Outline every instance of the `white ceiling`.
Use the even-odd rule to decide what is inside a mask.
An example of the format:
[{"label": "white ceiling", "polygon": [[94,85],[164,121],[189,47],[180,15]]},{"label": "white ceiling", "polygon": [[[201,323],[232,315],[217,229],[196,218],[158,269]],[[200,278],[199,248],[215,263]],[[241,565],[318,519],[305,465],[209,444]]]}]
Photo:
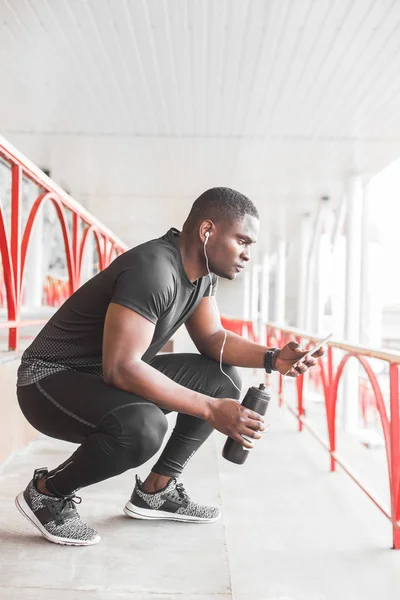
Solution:
[{"label": "white ceiling", "polygon": [[[196,196],[209,186],[224,185],[235,187],[253,198],[259,206],[264,226],[276,231],[279,222],[294,227],[300,212],[314,208],[321,194],[330,194],[336,203],[340,198],[347,175],[357,171],[374,174],[400,155],[400,0],[0,0],[0,133],[41,166],[50,168],[53,177],[129,243],[137,242],[158,215],[165,225],[169,218],[182,219]],[[132,232],[134,223],[148,222],[139,235]]]}]

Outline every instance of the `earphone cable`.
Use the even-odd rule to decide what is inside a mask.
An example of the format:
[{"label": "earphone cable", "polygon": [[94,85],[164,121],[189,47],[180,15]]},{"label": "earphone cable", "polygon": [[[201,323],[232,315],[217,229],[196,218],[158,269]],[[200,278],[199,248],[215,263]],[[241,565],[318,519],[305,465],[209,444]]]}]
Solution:
[{"label": "earphone cable", "polygon": [[[241,389],[237,386],[228,374],[223,371],[222,366],[223,351],[227,337],[227,333],[224,328],[224,340],[221,348],[220,355],[220,359],[219,364],[221,372],[228,378],[237,390],[241,393]],[[212,279],[209,267],[208,259],[206,251],[206,245],[208,241],[208,236],[207,236],[203,246],[206,263],[208,274],[210,281],[210,289],[208,297],[210,297],[212,292],[213,286]]]}]

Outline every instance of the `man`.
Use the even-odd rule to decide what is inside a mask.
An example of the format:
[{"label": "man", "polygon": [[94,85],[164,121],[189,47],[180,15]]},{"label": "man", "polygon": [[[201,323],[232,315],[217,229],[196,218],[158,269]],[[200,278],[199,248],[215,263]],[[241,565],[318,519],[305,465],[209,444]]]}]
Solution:
[{"label": "man", "polygon": [[[129,250],[76,291],[53,316],[23,355],[17,382],[19,404],[28,421],[41,432],[49,436],[81,444],[71,457],[53,470],[36,469],[32,480],[16,499],[17,508],[52,542],[73,545],[89,545],[99,542],[99,534],[81,519],[75,508],[75,493],[78,489],[101,481],[143,464],[159,450],[167,430],[166,413],[178,412],[175,428],[161,455],[144,483],[138,477],[130,500],[125,507],[125,513],[134,518],[213,522],[221,515],[218,507],[200,505],[191,500],[178,479],[185,465],[215,428],[250,449],[248,438],[260,438],[265,423],[261,416],[239,404],[240,378],[235,367],[266,368],[297,376],[316,362],[312,356],[297,364],[305,353],[293,342],[278,350],[248,341],[222,328],[215,297],[218,276],[232,281],[250,259],[250,248],[258,237],[259,217],[255,204],[238,192],[227,188],[214,188],[202,194],[194,203],[181,233],[173,228],[163,236]],[[156,354],[183,322],[200,354]],[[224,373],[220,371],[219,358],[224,340]]]}]

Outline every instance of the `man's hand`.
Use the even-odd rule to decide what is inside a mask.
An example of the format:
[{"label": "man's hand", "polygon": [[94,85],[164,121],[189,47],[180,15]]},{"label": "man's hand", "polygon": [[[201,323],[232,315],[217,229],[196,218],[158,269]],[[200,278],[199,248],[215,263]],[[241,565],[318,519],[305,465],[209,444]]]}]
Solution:
[{"label": "man's hand", "polygon": [[303,349],[297,342],[291,341],[280,349],[275,360],[274,369],[278,371],[283,375],[287,375],[292,377],[296,377],[306,372],[311,367],[317,364],[316,358],[321,357],[325,352],[323,347],[319,348],[315,353],[302,360],[302,357],[306,355],[308,351]]},{"label": "man's hand", "polygon": [[209,409],[207,420],[214,428],[238,442],[243,446],[251,449],[253,445],[243,438],[242,435],[255,439],[259,439],[265,428],[263,417],[254,411],[242,406],[238,401],[232,399],[222,398],[210,398]]}]

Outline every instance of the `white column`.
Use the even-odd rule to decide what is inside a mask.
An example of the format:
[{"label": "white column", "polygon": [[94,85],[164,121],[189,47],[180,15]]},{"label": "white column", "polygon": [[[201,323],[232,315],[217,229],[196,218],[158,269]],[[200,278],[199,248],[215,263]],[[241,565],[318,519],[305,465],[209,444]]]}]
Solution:
[{"label": "white column", "polygon": [[336,338],[343,339],[344,335],[345,296],[345,270],[346,260],[345,237],[343,233],[343,228],[347,207],[347,194],[343,193],[340,203],[335,213],[335,220],[331,234],[332,258],[332,282],[331,291],[332,313],[332,327],[330,328]]},{"label": "white column", "polygon": [[260,341],[263,336],[264,337],[262,321],[261,310],[262,279],[262,265],[258,264],[252,268],[252,281],[251,304],[251,319],[257,336]]},{"label": "white column", "polygon": [[269,297],[270,275],[270,257],[268,253],[264,253],[262,263],[261,288],[261,320],[260,343],[266,343],[266,324],[269,319]]},{"label": "white column", "polygon": [[38,308],[42,306],[43,289],[45,276],[44,255],[44,214],[42,205],[36,216],[34,227],[32,231],[28,249],[25,272],[24,305],[28,310]]},{"label": "white column", "polygon": [[369,220],[370,216],[369,212],[369,201],[368,186],[366,186],[365,191],[363,211],[362,216],[361,247],[362,251],[361,256],[360,305],[360,324],[359,337],[361,345],[369,345],[369,341],[370,337],[369,333],[370,325],[370,305],[369,290],[370,284],[369,269],[371,268],[370,259],[370,247],[369,224]]},{"label": "white column", "polygon": [[297,321],[296,326],[301,329],[306,328],[306,304],[308,260],[311,241],[311,215],[308,213],[302,216],[300,232],[300,251],[298,261],[298,285],[297,308]]},{"label": "white column", "polygon": [[369,192],[369,186],[366,186],[364,196],[362,226],[361,284],[360,315],[360,344],[377,348],[381,346],[382,326],[382,309],[383,275],[382,264],[383,250],[382,246],[379,242],[377,232],[370,220],[370,206],[371,200]]},{"label": "white column", "polygon": [[[358,175],[350,178],[348,183],[346,241],[346,299],[345,322],[345,340],[351,343],[359,343],[360,319],[360,295],[362,227],[363,193],[362,177]],[[351,358],[346,367],[344,386],[343,419],[343,425],[346,431],[355,432],[358,427],[359,381],[359,364]]]},{"label": "white column", "polygon": [[327,233],[323,233],[320,237],[319,244],[319,248],[317,258],[317,271],[318,275],[316,283],[317,291],[316,297],[315,318],[314,324],[315,330],[318,334],[323,334],[328,328],[331,332],[332,320],[331,315],[327,318],[325,311],[327,303],[331,296],[332,279],[333,275],[332,254],[330,241],[330,237]]},{"label": "white column", "polygon": [[251,288],[251,273],[245,270],[243,280],[243,320],[250,320],[250,310]]},{"label": "white column", "polygon": [[282,239],[278,241],[277,255],[276,272],[275,295],[275,320],[278,324],[283,326],[285,323],[286,277],[286,241]]},{"label": "white column", "polygon": [[311,231],[306,278],[306,296],[305,319],[305,329],[310,332],[315,332],[318,328],[319,324],[317,315],[319,303],[320,288],[318,276],[318,271],[320,263],[319,256],[321,235],[327,220],[327,215],[329,215],[329,196],[322,196],[319,201],[318,208],[314,223],[311,227]]},{"label": "white column", "polygon": [[332,327],[331,329],[335,337],[339,339],[344,339],[345,301],[346,279],[345,275],[346,255],[346,245],[345,236],[341,234],[338,238],[332,253],[332,295],[331,299],[332,303]]},{"label": "white column", "polygon": [[359,339],[360,315],[360,299],[361,255],[362,233],[363,191],[361,176],[353,176],[349,181],[348,205],[346,235],[346,303],[345,326],[345,336],[348,341],[358,343]]},{"label": "white column", "polygon": [[306,284],[305,328],[309,332],[314,332],[316,327],[315,322],[315,313],[317,306],[318,298],[317,263],[321,226],[323,219],[323,206],[321,202],[318,207],[318,211],[311,229],[311,237],[307,259]]},{"label": "white column", "polygon": [[258,317],[258,312],[259,290],[259,265],[254,265],[251,270],[251,311],[250,318],[253,322],[257,321]]}]

